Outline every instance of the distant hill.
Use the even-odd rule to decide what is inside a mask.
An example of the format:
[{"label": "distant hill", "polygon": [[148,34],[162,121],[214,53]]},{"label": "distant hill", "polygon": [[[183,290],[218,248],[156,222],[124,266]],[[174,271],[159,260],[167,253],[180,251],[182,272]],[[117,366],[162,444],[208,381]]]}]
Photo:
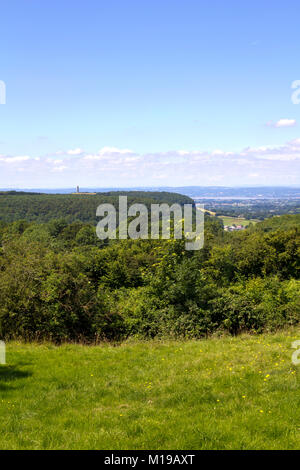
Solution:
[{"label": "distant hill", "polygon": [[8,192],[0,192],[0,220],[7,222],[12,222],[18,220],[34,221],[40,223],[49,222],[50,220],[63,218],[69,223],[77,221],[93,224],[97,224],[96,210],[99,205],[105,203],[112,203],[118,211],[118,196],[123,195],[128,195],[128,205],[136,203],[144,203],[149,209],[151,204],[158,203],[167,203],[171,204],[175,203],[184,204],[193,203],[193,200],[186,196],[175,193],[164,192],[122,191],[116,192],[98,193],[94,195],[74,194],[45,194],[21,192],[10,191]]},{"label": "distant hill", "polygon": [[[213,198],[252,198],[256,199],[273,198],[300,198],[300,187],[268,187],[232,187],[212,186],[208,187],[198,186],[183,186],[181,187],[146,187],[124,188],[80,188],[81,192],[95,192],[99,193],[122,192],[143,192],[141,193],[150,192],[155,193],[160,192],[177,193],[188,196],[192,198]],[[74,192],[75,188],[45,189],[40,188],[35,190],[27,189],[22,190],[22,192],[31,193],[58,194],[69,194]],[[14,191],[8,190],[11,194]]]}]

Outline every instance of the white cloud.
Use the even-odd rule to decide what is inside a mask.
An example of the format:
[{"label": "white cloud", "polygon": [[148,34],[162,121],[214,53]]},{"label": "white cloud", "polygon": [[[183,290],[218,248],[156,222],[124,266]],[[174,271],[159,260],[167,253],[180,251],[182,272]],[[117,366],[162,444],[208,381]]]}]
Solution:
[{"label": "white cloud", "polygon": [[72,149],[67,151],[67,155],[79,155],[83,153],[85,153],[83,152],[85,151],[80,148],[75,148],[77,149]]},{"label": "white cloud", "polygon": [[97,152],[98,153],[92,154],[86,154],[84,157],[85,160],[103,160],[108,159],[112,161],[111,157],[116,158],[124,158],[124,156],[127,156],[127,158],[134,158],[135,156],[134,152],[132,150],[126,149],[121,149],[114,147],[104,147]]},{"label": "white cloud", "polygon": [[101,155],[109,155],[122,154],[120,155],[126,154],[130,154],[134,153],[130,150],[128,149],[121,149],[114,147],[103,147],[103,148],[99,150],[98,154]]},{"label": "white cloud", "polygon": [[296,125],[296,120],[294,119],[280,119],[275,125],[275,127],[279,128],[282,127],[292,127]]},{"label": "white cloud", "polygon": [[13,157],[9,156],[5,156],[1,155],[0,157],[0,161],[2,162],[9,163],[16,163],[30,160],[32,158],[29,156],[15,156]]},{"label": "white cloud", "polygon": [[84,153],[84,150],[80,148],[74,148],[76,149],[72,149],[64,151],[61,150],[56,152],[55,155],[64,155],[75,156],[80,155]]},{"label": "white cloud", "polygon": [[55,159],[47,158],[46,161],[47,162],[53,165],[58,165],[64,162],[63,161],[62,159]]},{"label": "white cloud", "polygon": [[98,154],[88,154],[84,156],[84,160],[103,160],[103,156],[102,156]]},{"label": "white cloud", "polygon": [[277,128],[283,128],[292,127],[296,126],[297,122],[295,119],[281,119],[276,122],[275,123],[271,121],[267,123],[267,126]]},{"label": "white cloud", "polygon": [[64,165],[59,165],[61,166],[55,166],[52,170],[52,171],[57,172],[61,172],[68,168],[68,167]]}]

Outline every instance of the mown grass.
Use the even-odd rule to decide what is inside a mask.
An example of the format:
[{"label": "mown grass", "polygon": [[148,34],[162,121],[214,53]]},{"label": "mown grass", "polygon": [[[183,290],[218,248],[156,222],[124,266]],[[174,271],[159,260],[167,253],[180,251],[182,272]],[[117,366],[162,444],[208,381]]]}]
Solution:
[{"label": "mown grass", "polygon": [[230,337],[198,341],[140,342],[123,344],[115,347],[111,345],[96,346],[64,345],[59,347],[49,344],[23,344],[15,342],[7,344],[7,365],[0,366],[0,449],[176,449],[300,449],[300,395],[299,368],[291,363],[291,342],[300,338],[300,329],[270,335]]},{"label": "mown grass", "polygon": [[219,216],[220,220],[221,218],[225,227],[225,225],[231,226],[235,224],[236,225],[240,225],[247,226],[251,223],[254,225],[259,221],[255,219],[247,219],[235,217],[221,216]]}]

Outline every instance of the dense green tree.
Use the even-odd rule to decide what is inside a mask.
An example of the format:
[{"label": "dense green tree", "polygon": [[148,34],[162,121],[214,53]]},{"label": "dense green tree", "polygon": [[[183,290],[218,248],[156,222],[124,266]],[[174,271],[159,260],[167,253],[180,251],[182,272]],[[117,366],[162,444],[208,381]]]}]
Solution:
[{"label": "dense green tree", "polygon": [[118,340],[133,335],[144,338],[160,336],[197,338],[217,331],[237,334],[242,331],[259,332],[273,329],[300,322],[300,234],[298,218],[283,216],[284,224],[277,218],[269,231],[256,226],[239,233],[225,233],[218,219],[205,216],[205,243],[202,249],[194,252],[185,250],[185,240],[122,240],[100,241],[95,234],[95,226],[78,220],[69,223],[66,219],[56,218],[44,223],[24,221],[0,222],[0,334],[2,338],[49,339],[57,342],[72,341]]}]

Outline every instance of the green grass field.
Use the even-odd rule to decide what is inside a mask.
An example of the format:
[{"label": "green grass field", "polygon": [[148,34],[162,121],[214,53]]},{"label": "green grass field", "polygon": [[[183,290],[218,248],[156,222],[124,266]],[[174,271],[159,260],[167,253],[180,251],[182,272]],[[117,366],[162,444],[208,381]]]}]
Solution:
[{"label": "green grass field", "polygon": [[250,219],[250,220],[242,218],[229,217],[225,216],[219,216],[220,219],[222,219],[224,226],[227,225],[231,226],[231,225],[235,224],[236,225],[240,225],[247,226],[251,223],[255,225],[258,221],[254,219]]},{"label": "green grass field", "polygon": [[181,449],[185,450],[208,449],[300,449],[300,367],[291,364],[291,342],[300,338],[300,328],[271,335],[215,338],[201,341],[145,342],[126,343],[115,347],[111,345],[96,346],[66,345],[61,346],[13,343],[7,344],[7,365],[0,365],[0,392],[1,420],[0,449]]}]

